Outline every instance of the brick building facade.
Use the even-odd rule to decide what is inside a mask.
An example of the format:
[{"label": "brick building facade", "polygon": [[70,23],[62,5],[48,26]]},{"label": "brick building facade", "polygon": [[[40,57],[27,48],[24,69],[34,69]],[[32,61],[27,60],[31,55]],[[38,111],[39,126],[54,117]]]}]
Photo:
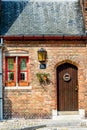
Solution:
[{"label": "brick building facade", "polygon": [[[87,37],[55,37],[44,37],[44,40],[43,37],[36,37],[37,40],[34,41],[34,38],[29,37],[25,37],[26,40],[23,40],[21,36],[18,41],[18,37],[15,42],[14,40],[15,38],[5,38],[7,37],[3,38],[7,40],[4,41],[5,46],[9,49],[4,50],[3,57],[3,65],[4,63],[3,70],[3,75],[5,75],[5,60],[6,56],[28,56],[29,60],[28,66],[29,74],[28,78],[29,86],[8,86],[4,88],[4,112],[5,118],[10,116],[15,117],[15,116],[19,117],[34,118],[49,118],[52,116],[52,112],[53,110],[57,110],[58,102],[58,93],[57,88],[58,86],[57,81],[58,83],[57,74],[57,67],[63,64],[69,63],[77,67],[78,69],[78,92],[76,92],[78,95],[78,110],[83,109],[87,110],[87,107],[86,102],[87,98],[86,93],[87,95],[86,86],[86,73],[87,69],[86,64],[87,58],[86,56],[87,50],[85,38]],[[47,65],[46,69],[40,69],[40,64],[38,60],[37,51],[41,48],[42,48],[46,49],[48,58],[46,63]],[[48,83],[50,84],[41,85],[38,80],[36,75],[38,72],[43,73],[48,73],[50,74],[49,80],[53,82]],[[5,76],[3,76],[3,83],[5,83]]]},{"label": "brick building facade", "polygon": [[[12,2],[5,2],[7,1],[2,2],[2,6],[4,10],[2,12],[1,31],[1,36],[4,40],[3,57],[3,98],[4,105],[3,109],[4,119],[15,117],[36,118],[51,118],[55,111],[56,113],[62,111],[75,111],[79,113],[85,110],[85,115],[87,115],[87,88],[86,84],[87,80],[87,47],[86,40],[87,38],[85,34],[84,25],[81,7],[79,2],[77,0],[76,2],[72,1],[70,2],[66,0],[64,3],[55,1],[55,2],[40,2],[38,0],[34,3],[33,1],[29,2],[16,3]],[[39,62],[38,57],[38,50],[43,48],[46,52],[47,56],[45,62]],[[14,21],[11,17],[12,15],[11,13],[14,13],[15,9],[18,14],[14,14]],[[62,7],[66,7],[63,13],[61,10]],[[49,75],[43,79],[44,74]],[[37,73],[40,76],[38,81]],[[10,7],[14,4],[14,9]],[[69,12],[66,12],[67,8],[69,8]],[[7,13],[7,8],[11,8],[10,9]],[[75,13],[72,16],[72,10]],[[58,13],[59,6],[60,9]],[[21,7],[21,10],[18,8]],[[41,11],[41,14],[38,12]],[[61,18],[61,14],[63,15]]]}]

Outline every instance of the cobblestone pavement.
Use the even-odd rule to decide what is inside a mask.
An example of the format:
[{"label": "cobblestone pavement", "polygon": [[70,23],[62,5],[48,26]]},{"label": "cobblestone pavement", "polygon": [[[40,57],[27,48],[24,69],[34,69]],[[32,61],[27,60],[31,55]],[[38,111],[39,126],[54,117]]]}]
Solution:
[{"label": "cobblestone pavement", "polygon": [[63,127],[45,127],[47,128],[43,127],[45,128],[35,129],[38,130],[87,130],[87,128],[85,127],[80,127],[82,126],[78,127],[68,127],[70,126],[66,127],[67,126]]},{"label": "cobblestone pavement", "polygon": [[[68,120],[68,123],[67,120],[62,120],[64,121],[59,120],[45,119],[27,119],[21,118],[23,119],[13,119],[0,121],[0,130],[87,130],[87,119],[83,120],[73,120],[75,121],[71,120]],[[36,126],[41,126],[39,127],[38,127]],[[39,128],[41,127],[42,127],[43,128]]]},{"label": "cobblestone pavement", "polygon": [[9,120],[6,120],[0,121],[0,130],[14,130],[18,129],[16,130],[25,128],[29,127],[34,126],[44,125],[46,121],[47,120],[43,121],[40,119],[32,119],[34,120],[26,119],[13,119]]}]

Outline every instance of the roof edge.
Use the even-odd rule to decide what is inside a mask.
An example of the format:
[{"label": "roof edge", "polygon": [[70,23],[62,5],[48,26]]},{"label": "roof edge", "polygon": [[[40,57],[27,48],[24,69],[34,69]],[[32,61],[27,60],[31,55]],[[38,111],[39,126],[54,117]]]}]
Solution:
[{"label": "roof edge", "polygon": [[22,41],[20,40],[25,41],[29,41],[27,40],[31,41],[36,40],[34,41],[40,40],[44,41],[45,40],[87,40],[87,36],[47,36],[44,35],[40,36],[0,36],[0,38],[3,38],[4,40],[11,41]]}]

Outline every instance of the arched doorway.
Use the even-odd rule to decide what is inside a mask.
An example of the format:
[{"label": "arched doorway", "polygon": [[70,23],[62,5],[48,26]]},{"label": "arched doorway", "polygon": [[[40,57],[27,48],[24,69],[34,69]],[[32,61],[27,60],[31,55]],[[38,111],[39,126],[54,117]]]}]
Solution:
[{"label": "arched doorway", "polygon": [[57,67],[57,110],[60,111],[77,111],[78,109],[78,68],[75,66],[69,63],[63,63],[63,64]]}]

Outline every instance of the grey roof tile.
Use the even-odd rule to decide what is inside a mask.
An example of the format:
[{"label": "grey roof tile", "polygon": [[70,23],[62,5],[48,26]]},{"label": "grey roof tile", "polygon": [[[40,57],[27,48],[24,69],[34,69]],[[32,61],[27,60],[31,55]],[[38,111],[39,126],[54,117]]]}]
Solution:
[{"label": "grey roof tile", "polygon": [[75,1],[57,2],[58,1],[50,2],[43,2],[45,1],[40,2],[37,0],[36,2],[32,1],[20,1],[22,0],[17,1],[13,1],[7,0],[9,1],[2,1],[2,13],[0,25],[0,35],[83,35],[84,33],[84,26],[82,14],[80,5],[78,1],[79,0]]}]

